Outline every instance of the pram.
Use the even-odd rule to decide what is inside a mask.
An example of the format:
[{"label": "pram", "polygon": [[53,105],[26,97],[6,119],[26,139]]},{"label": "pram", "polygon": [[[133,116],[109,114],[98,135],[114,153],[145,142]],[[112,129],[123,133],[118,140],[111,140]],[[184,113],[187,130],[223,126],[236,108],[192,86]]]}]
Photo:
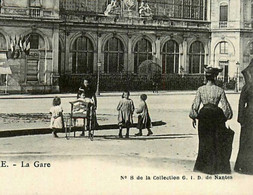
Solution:
[{"label": "pram", "polygon": [[89,132],[88,137],[92,142],[94,135],[94,129],[93,124],[92,126],[94,116],[92,112],[93,112],[93,104],[82,99],[79,99],[68,103],[72,104],[71,105],[71,111],[69,116],[69,120],[66,121],[65,131],[67,140],[69,138],[68,136],[73,130],[74,134],[74,138],[78,127],[76,125],[78,119],[83,119],[82,133],[83,137],[85,135],[85,131],[87,131]]}]

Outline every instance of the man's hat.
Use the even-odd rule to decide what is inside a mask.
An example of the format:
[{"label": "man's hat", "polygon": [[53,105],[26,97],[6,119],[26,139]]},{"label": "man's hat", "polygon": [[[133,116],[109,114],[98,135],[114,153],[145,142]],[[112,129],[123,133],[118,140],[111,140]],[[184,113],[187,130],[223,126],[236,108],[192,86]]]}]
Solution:
[{"label": "man's hat", "polygon": [[206,73],[206,75],[211,75],[216,76],[221,72],[222,72],[223,69],[221,68],[217,68],[211,67],[207,65],[206,66],[205,64],[204,69]]}]

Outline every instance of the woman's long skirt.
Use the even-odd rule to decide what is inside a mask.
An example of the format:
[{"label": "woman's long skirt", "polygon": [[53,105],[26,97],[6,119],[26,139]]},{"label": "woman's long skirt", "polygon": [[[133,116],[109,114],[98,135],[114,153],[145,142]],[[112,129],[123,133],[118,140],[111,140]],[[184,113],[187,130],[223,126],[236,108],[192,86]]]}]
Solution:
[{"label": "woman's long skirt", "polygon": [[198,126],[199,146],[197,159],[194,167],[194,171],[198,171],[209,174],[218,174],[223,173],[227,174],[231,173],[230,162],[229,162],[232,150],[233,131],[227,129],[225,125],[226,119],[222,110],[218,106],[210,104],[207,104],[200,110],[198,118],[199,122]]},{"label": "woman's long skirt", "polygon": [[245,116],[242,127],[241,128],[240,141],[239,150],[234,170],[237,172],[245,174],[249,174],[253,175],[253,122],[252,124],[253,118],[253,110],[251,109],[246,109],[245,113],[244,117]]}]

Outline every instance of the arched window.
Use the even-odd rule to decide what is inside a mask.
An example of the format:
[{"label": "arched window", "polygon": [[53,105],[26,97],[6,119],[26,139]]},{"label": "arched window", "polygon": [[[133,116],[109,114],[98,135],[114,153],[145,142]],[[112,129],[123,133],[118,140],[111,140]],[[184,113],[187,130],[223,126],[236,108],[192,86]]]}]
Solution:
[{"label": "arched window", "polygon": [[176,41],[172,40],[170,40],[165,43],[165,44],[162,51],[162,73],[178,73],[179,63],[179,47]]},{"label": "arched window", "polygon": [[249,46],[249,51],[250,55],[253,55],[253,42],[251,42]]},{"label": "arched window", "polygon": [[251,19],[253,19],[253,0],[251,0]]},{"label": "arched window", "polygon": [[78,37],[75,41],[72,48],[72,73],[76,74],[83,73],[92,73],[93,71],[94,53],[94,48],[92,43],[90,39],[84,36],[80,36],[82,37]]},{"label": "arched window", "polygon": [[204,48],[203,44],[199,41],[195,41],[195,42],[191,44],[189,54],[189,73],[203,73],[204,71],[204,56],[205,58]]},{"label": "arched window", "polygon": [[64,65],[66,64],[64,64],[65,52],[64,47],[61,42],[59,42],[59,46],[58,59],[58,72],[59,74],[63,74],[65,73],[65,69]]},{"label": "arched window", "polygon": [[118,73],[124,71],[124,49],[123,44],[120,39],[119,39],[115,37],[111,37],[106,43],[104,49],[104,72],[107,73]]},{"label": "arched window", "polygon": [[0,35],[0,52],[6,51],[7,47],[5,38],[1,33]]},{"label": "arched window", "polygon": [[[45,42],[42,36],[37,33],[31,33],[24,37],[23,50],[24,48],[24,50],[28,56],[32,54],[33,58],[29,58],[27,59],[26,68],[26,81],[29,82],[35,82],[42,81],[43,79],[43,71],[45,67],[43,62],[40,61],[41,53],[45,51]],[[14,57],[15,59],[15,55],[14,53]]]},{"label": "arched window", "polygon": [[147,39],[143,38],[137,42],[134,49],[134,72],[137,73],[138,71],[138,67],[143,61],[148,60],[152,60],[152,47],[151,43]]}]

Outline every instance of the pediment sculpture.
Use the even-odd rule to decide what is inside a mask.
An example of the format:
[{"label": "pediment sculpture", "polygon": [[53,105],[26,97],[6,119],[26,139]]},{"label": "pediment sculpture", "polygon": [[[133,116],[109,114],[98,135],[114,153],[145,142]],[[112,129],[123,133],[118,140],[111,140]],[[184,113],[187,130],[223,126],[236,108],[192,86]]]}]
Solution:
[{"label": "pediment sculpture", "polygon": [[121,5],[120,7],[120,2],[117,0],[111,0],[110,4],[108,4],[105,11],[104,10],[104,15],[106,16],[119,14],[120,13]]},{"label": "pediment sculpture", "polygon": [[140,17],[151,17],[153,14],[151,9],[148,4],[149,3],[145,3],[142,1],[139,7],[139,13]]},{"label": "pediment sculpture", "polygon": [[132,10],[133,11],[136,5],[136,0],[124,0],[124,4],[127,8],[130,12]]}]

